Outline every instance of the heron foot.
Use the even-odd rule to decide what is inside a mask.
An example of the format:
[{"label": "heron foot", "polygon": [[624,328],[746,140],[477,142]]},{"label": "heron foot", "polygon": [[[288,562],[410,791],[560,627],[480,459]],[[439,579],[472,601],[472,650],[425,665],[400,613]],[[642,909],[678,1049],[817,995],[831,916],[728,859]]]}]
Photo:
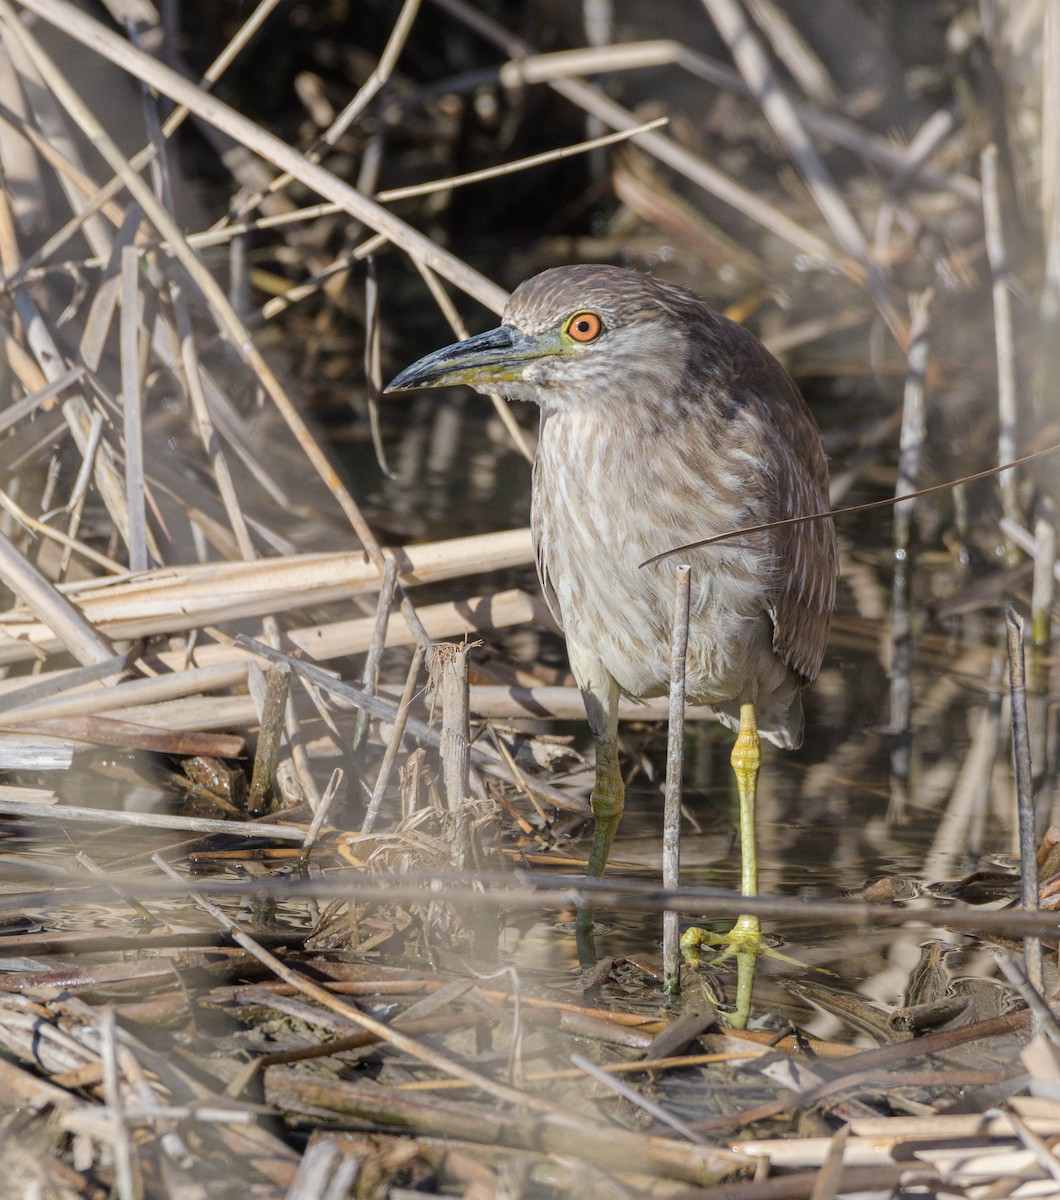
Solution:
[{"label": "heron foot", "polygon": [[[680,948],[686,962],[693,967],[705,962],[718,963],[742,953],[754,953],[799,967],[809,967],[810,965],[763,943],[759,922],[755,916],[742,915],[729,931],[720,934],[695,926],[687,928],[680,938]],[[711,949],[720,948],[721,952],[707,956],[702,952],[704,948]]]},{"label": "heron foot", "polygon": [[[745,1029],[749,1018],[754,976],[759,957],[766,957],[805,969],[810,965],[763,943],[759,920],[754,916],[745,914],[740,916],[729,931],[719,934],[694,926],[687,928],[680,938],[680,948],[686,964],[693,969],[705,963],[716,964],[731,958],[736,958],[737,974],[737,990],[735,1007],[728,1021],[734,1028]],[[704,948],[720,951],[715,954],[703,954]]]}]

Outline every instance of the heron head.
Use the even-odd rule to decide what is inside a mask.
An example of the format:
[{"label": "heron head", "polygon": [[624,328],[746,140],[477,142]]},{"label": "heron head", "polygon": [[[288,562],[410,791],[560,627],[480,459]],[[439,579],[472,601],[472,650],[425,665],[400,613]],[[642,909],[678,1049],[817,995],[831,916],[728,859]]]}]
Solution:
[{"label": "heron head", "polygon": [[464,384],[484,393],[499,393],[512,399],[536,402],[548,410],[619,399],[625,394],[640,395],[680,376],[686,356],[681,307],[699,299],[685,290],[621,268],[599,265],[551,268],[520,284],[512,294],[499,327],[431,353],[404,369],[386,388],[387,393]]}]

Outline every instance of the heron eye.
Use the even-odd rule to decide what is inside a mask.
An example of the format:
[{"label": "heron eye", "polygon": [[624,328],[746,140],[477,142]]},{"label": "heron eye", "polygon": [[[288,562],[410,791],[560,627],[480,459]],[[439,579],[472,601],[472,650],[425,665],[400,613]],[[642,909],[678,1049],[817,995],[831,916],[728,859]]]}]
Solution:
[{"label": "heron eye", "polygon": [[602,320],[596,313],[589,311],[582,311],[574,314],[567,323],[565,333],[573,340],[582,344],[592,342],[600,336],[604,329]]}]

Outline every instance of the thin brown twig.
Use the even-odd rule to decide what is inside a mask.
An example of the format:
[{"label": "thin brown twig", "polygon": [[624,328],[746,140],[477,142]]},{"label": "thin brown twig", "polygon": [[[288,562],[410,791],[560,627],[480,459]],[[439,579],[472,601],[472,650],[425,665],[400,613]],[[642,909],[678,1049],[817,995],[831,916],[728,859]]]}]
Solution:
[{"label": "thin brown twig", "polygon": [[1060,452],[1060,444],[1056,444],[987,469],[914,491],[880,500],[804,515],[737,529],[708,538],[670,548],[646,559],[639,566],[645,567],[672,555],[771,529],[889,507],[898,503],[949,490],[961,485],[1001,474],[1016,467]]}]

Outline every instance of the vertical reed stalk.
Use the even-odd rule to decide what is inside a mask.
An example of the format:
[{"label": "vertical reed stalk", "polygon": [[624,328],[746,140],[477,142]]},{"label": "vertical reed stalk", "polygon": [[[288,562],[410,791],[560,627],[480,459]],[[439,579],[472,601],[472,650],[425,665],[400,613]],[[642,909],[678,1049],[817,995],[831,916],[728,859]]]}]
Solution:
[{"label": "vertical reed stalk", "polygon": [[[670,892],[679,886],[680,859],[680,826],[684,747],[684,724],[686,689],[686,663],[690,605],[690,565],[679,565],[675,572],[675,603],[672,629],[666,774],[664,802],[663,857],[663,887]],[[679,915],[675,910],[665,910],[663,917],[664,986],[669,994],[674,995],[680,991]]]}]

